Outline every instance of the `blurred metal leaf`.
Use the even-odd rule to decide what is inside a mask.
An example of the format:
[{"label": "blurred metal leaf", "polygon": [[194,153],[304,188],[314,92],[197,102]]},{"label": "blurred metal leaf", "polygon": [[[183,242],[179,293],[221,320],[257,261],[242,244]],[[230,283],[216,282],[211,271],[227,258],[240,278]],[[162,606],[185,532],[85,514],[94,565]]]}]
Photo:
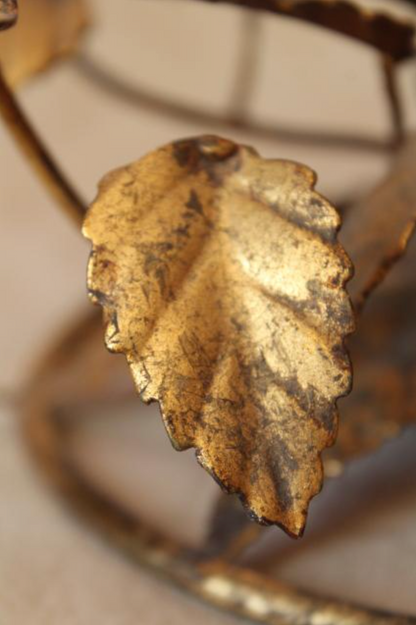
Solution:
[{"label": "blurred metal leaf", "polygon": [[[400,434],[404,426],[416,424],[416,281],[415,278],[412,289],[397,289],[376,295],[364,313],[358,333],[351,342],[350,351],[354,367],[354,390],[342,403],[340,425],[336,445],[325,453],[325,467],[327,475],[336,475],[341,472],[345,463],[355,457],[369,453],[377,449],[386,441]],[[416,274],[416,263],[411,263],[414,278]]]},{"label": "blurred metal leaf", "polygon": [[382,184],[368,197],[349,211],[342,235],[342,240],[354,262],[356,274],[349,288],[358,309],[362,307],[368,296],[372,294],[359,319],[358,329],[349,346],[354,369],[354,387],[352,393],[342,403],[340,425],[336,445],[326,453],[327,474],[338,474],[347,460],[377,449],[384,441],[398,435],[404,426],[416,422],[416,258],[415,249],[396,266],[407,250],[415,231],[416,215],[416,139],[412,138],[398,156],[393,167]]},{"label": "blurred metal leaf", "polygon": [[45,69],[56,59],[74,50],[89,20],[87,6],[85,0],[24,0],[19,8],[19,19],[16,27],[3,34],[0,39],[0,64],[4,75],[9,85],[15,87],[34,74]]},{"label": "blurred metal leaf", "polygon": [[17,0],[0,0],[0,30],[6,29],[13,25],[16,22],[18,14]]},{"label": "blurred metal leaf", "polygon": [[357,309],[361,308],[369,296],[384,279],[390,270],[405,252],[416,226],[416,137],[412,137],[398,154],[386,178],[373,193],[348,212],[348,216],[343,228],[341,239],[353,262],[355,269],[355,276],[348,288]]},{"label": "blurred metal leaf", "polygon": [[103,306],[107,322],[106,341],[109,350],[125,353],[143,401],[159,400],[168,433],[176,449],[196,448],[198,460],[228,492],[237,492],[249,509],[251,516],[260,522],[278,524],[295,537],[303,532],[309,500],[320,491],[322,480],[321,450],[333,442],[337,427],[336,399],[349,391],[351,379],[350,364],[342,341],[353,329],[352,309],[344,287],[351,274],[351,265],[336,237],[341,220],[332,205],[314,191],[316,177],[310,169],[292,162],[262,160],[255,151],[216,137],[202,137],[173,143],[106,177],[86,218],[84,232],[94,245],[89,267],[89,288],[92,299]]}]

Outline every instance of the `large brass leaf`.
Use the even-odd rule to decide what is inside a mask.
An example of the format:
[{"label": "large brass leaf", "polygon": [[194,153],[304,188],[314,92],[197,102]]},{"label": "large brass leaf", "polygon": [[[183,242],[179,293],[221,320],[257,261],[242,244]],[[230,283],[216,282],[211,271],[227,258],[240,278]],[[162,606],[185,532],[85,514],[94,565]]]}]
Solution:
[{"label": "large brass leaf", "polygon": [[88,22],[88,13],[85,0],[23,0],[19,7],[19,20],[15,27],[3,34],[0,39],[0,64],[4,75],[8,83],[14,87],[32,75],[47,68],[53,60],[73,50]]},{"label": "large brass leaf", "polygon": [[16,22],[17,18],[18,11],[17,4],[17,0],[0,0],[0,30],[8,28]]},{"label": "large brass leaf", "polygon": [[322,481],[321,451],[334,441],[337,425],[336,399],[350,391],[351,369],[342,340],[353,329],[352,310],[344,287],[351,274],[351,265],[336,237],[341,220],[333,207],[314,191],[315,174],[303,165],[280,160],[264,160],[253,150],[216,137],[203,137],[173,143],[106,177],[87,216],[83,232],[94,243],[89,268],[89,288],[92,299],[103,306],[107,322],[106,343],[110,350],[126,354],[138,389],[144,401],[158,400],[171,441],[178,450],[196,447],[198,460],[228,492],[237,492],[257,521],[281,525],[293,536],[302,534],[309,500],[320,490]]}]

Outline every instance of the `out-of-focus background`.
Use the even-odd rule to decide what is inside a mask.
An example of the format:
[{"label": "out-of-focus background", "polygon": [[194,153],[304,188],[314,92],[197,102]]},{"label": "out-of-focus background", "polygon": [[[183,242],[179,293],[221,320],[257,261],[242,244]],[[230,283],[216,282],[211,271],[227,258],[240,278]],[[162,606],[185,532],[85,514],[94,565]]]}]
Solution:
[{"label": "out-of-focus background", "polygon": [[[235,622],[179,593],[131,564],[100,541],[62,507],[42,481],[29,458],[19,432],[19,399],[37,359],[63,328],[88,307],[84,282],[89,245],[48,196],[15,146],[6,129],[0,123],[0,278],[1,282],[0,369],[0,622],[9,625],[116,625],[180,623],[230,623]],[[389,109],[384,97],[379,58],[372,50],[343,37],[288,19],[249,13],[230,7],[186,0],[91,0],[92,25],[81,46],[94,59],[127,83],[213,112],[249,112],[255,119],[287,128],[360,134],[377,139],[387,138],[390,132]],[[328,483],[312,507],[310,526],[303,541],[294,543],[277,529],[268,530],[276,544],[276,572],[281,578],[320,593],[379,607],[416,614],[416,483],[415,436],[410,432],[369,458],[352,464],[341,478]],[[18,92],[21,103],[70,178],[89,201],[94,197],[98,180],[108,171],[135,159],[159,145],[184,136],[215,132],[254,145],[261,154],[303,161],[319,173],[318,190],[340,203],[361,195],[373,186],[388,168],[388,158],[382,152],[295,142],[180,119],[153,107],[122,100],[98,87],[77,60],[64,60]],[[155,407],[143,408],[138,399],[127,415],[120,408],[120,420],[103,418],[101,426],[87,426],[77,441],[80,457],[87,470],[134,506],[151,508],[154,522],[191,543],[199,540],[217,489],[189,454],[175,454],[166,439]],[[251,96],[242,98],[236,93],[235,78],[247,48],[246,30],[260,41]],[[408,128],[416,124],[416,66],[405,62],[398,73]],[[131,411],[144,414],[136,428]]]}]

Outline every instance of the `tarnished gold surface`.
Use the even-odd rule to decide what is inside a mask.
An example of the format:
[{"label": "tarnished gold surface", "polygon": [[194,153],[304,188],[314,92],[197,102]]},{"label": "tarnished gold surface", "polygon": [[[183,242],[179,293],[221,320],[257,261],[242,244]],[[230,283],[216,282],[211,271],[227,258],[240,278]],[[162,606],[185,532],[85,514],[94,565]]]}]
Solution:
[{"label": "tarnished gold surface", "polygon": [[45,69],[55,59],[73,50],[88,22],[88,12],[85,0],[23,0],[19,7],[19,19],[16,26],[0,36],[0,66],[7,81],[13,88],[32,75]]},{"label": "tarnished gold surface", "polygon": [[92,299],[103,306],[107,322],[106,341],[109,350],[125,353],[143,401],[159,400],[167,430],[176,449],[196,448],[198,460],[228,492],[237,492],[258,522],[279,524],[296,537],[303,532],[309,500],[320,490],[322,479],[320,452],[334,441],[337,425],[336,399],[349,391],[351,378],[350,364],[342,340],[353,328],[352,311],[344,287],[351,274],[351,265],[336,237],[341,220],[333,207],[313,190],[316,176],[307,168],[292,162],[262,160],[255,151],[212,136],[181,141],[157,150],[131,166],[115,171],[102,181],[97,201],[91,207],[84,226],[85,235],[94,242],[89,268],[89,288]]},{"label": "tarnished gold surface", "polygon": [[8,28],[16,22],[18,13],[17,0],[0,0],[0,30]]},{"label": "tarnished gold surface", "polygon": [[226,3],[248,8],[261,10],[276,14],[304,20],[348,36],[372,46],[397,61],[413,56],[416,52],[414,39],[415,31],[414,23],[409,20],[400,19],[391,14],[373,9],[367,5],[363,8],[358,1],[340,0],[206,0],[212,3]]},{"label": "tarnished gold surface", "polygon": [[416,137],[411,137],[397,156],[386,178],[372,194],[350,210],[342,231],[341,240],[352,260],[355,268],[355,276],[348,288],[357,310],[361,308],[368,297],[383,280],[389,271],[405,252],[416,226]]}]

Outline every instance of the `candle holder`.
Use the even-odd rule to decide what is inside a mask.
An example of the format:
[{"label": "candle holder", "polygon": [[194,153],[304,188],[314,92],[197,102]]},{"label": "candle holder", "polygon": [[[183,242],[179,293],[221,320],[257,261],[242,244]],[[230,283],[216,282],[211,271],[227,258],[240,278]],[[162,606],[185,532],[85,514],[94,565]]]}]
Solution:
[{"label": "candle holder", "polygon": [[[102,348],[103,322],[97,310],[77,321],[42,361],[24,396],[22,430],[35,460],[63,500],[114,546],[187,592],[229,613],[261,624],[416,624],[416,617],[381,612],[313,595],[278,581],[265,572],[241,563],[241,556],[260,539],[264,525],[278,525],[295,538],[302,536],[309,501],[322,487],[322,458],[325,477],[337,478],[348,461],[372,451],[416,420],[416,366],[414,272],[414,252],[404,257],[416,225],[416,142],[405,127],[396,75],[397,65],[414,57],[415,22],[385,11],[363,9],[358,2],[318,0],[227,0],[247,10],[243,51],[235,87],[235,108],[221,116],[130,86],[80,52],[76,66],[100,89],[174,117],[199,121],[232,131],[243,128],[255,136],[382,151],[391,156],[391,170],[373,192],[342,205],[344,224],[337,239],[340,219],[332,205],[315,191],[315,177],[309,168],[290,161],[263,160],[254,150],[212,134],[176,141],[104,179],[97,198],[89,210],[56,163],[18,104],[13,88],[60,56],[73,52],[90,19],[87,5],[78,0],[27,0],[21,16],[14,0],[0,0],[0,28],[9,32],[0,34],[0,114],[26,158],[57,202],[92,241],[88,288],[91,299],[103,308],[107,348],[126,354],[139,395],[147,402],[158,400],[168,433],[176,449],[196,448],[199,461],[227,493],[239,495],[247,512],[233,496],[219,494],[204,544],[192,549],[157,530],[103,490],[86,473],[73,454],[72,433],[91,405],[117,406],[129,388],[119,362]],[[256,15],[299,19],[373,46],[378,51],[393,128],[389,140],[276,128],[251,119],[243,104],[252,88],[256,39]],[[34,46],[30,63],[22,46]],[[348,395],[340,404],[340,424],[338,429],[337,400]],[[282,354],[284,345],[291,345],[290,353]]]}]

